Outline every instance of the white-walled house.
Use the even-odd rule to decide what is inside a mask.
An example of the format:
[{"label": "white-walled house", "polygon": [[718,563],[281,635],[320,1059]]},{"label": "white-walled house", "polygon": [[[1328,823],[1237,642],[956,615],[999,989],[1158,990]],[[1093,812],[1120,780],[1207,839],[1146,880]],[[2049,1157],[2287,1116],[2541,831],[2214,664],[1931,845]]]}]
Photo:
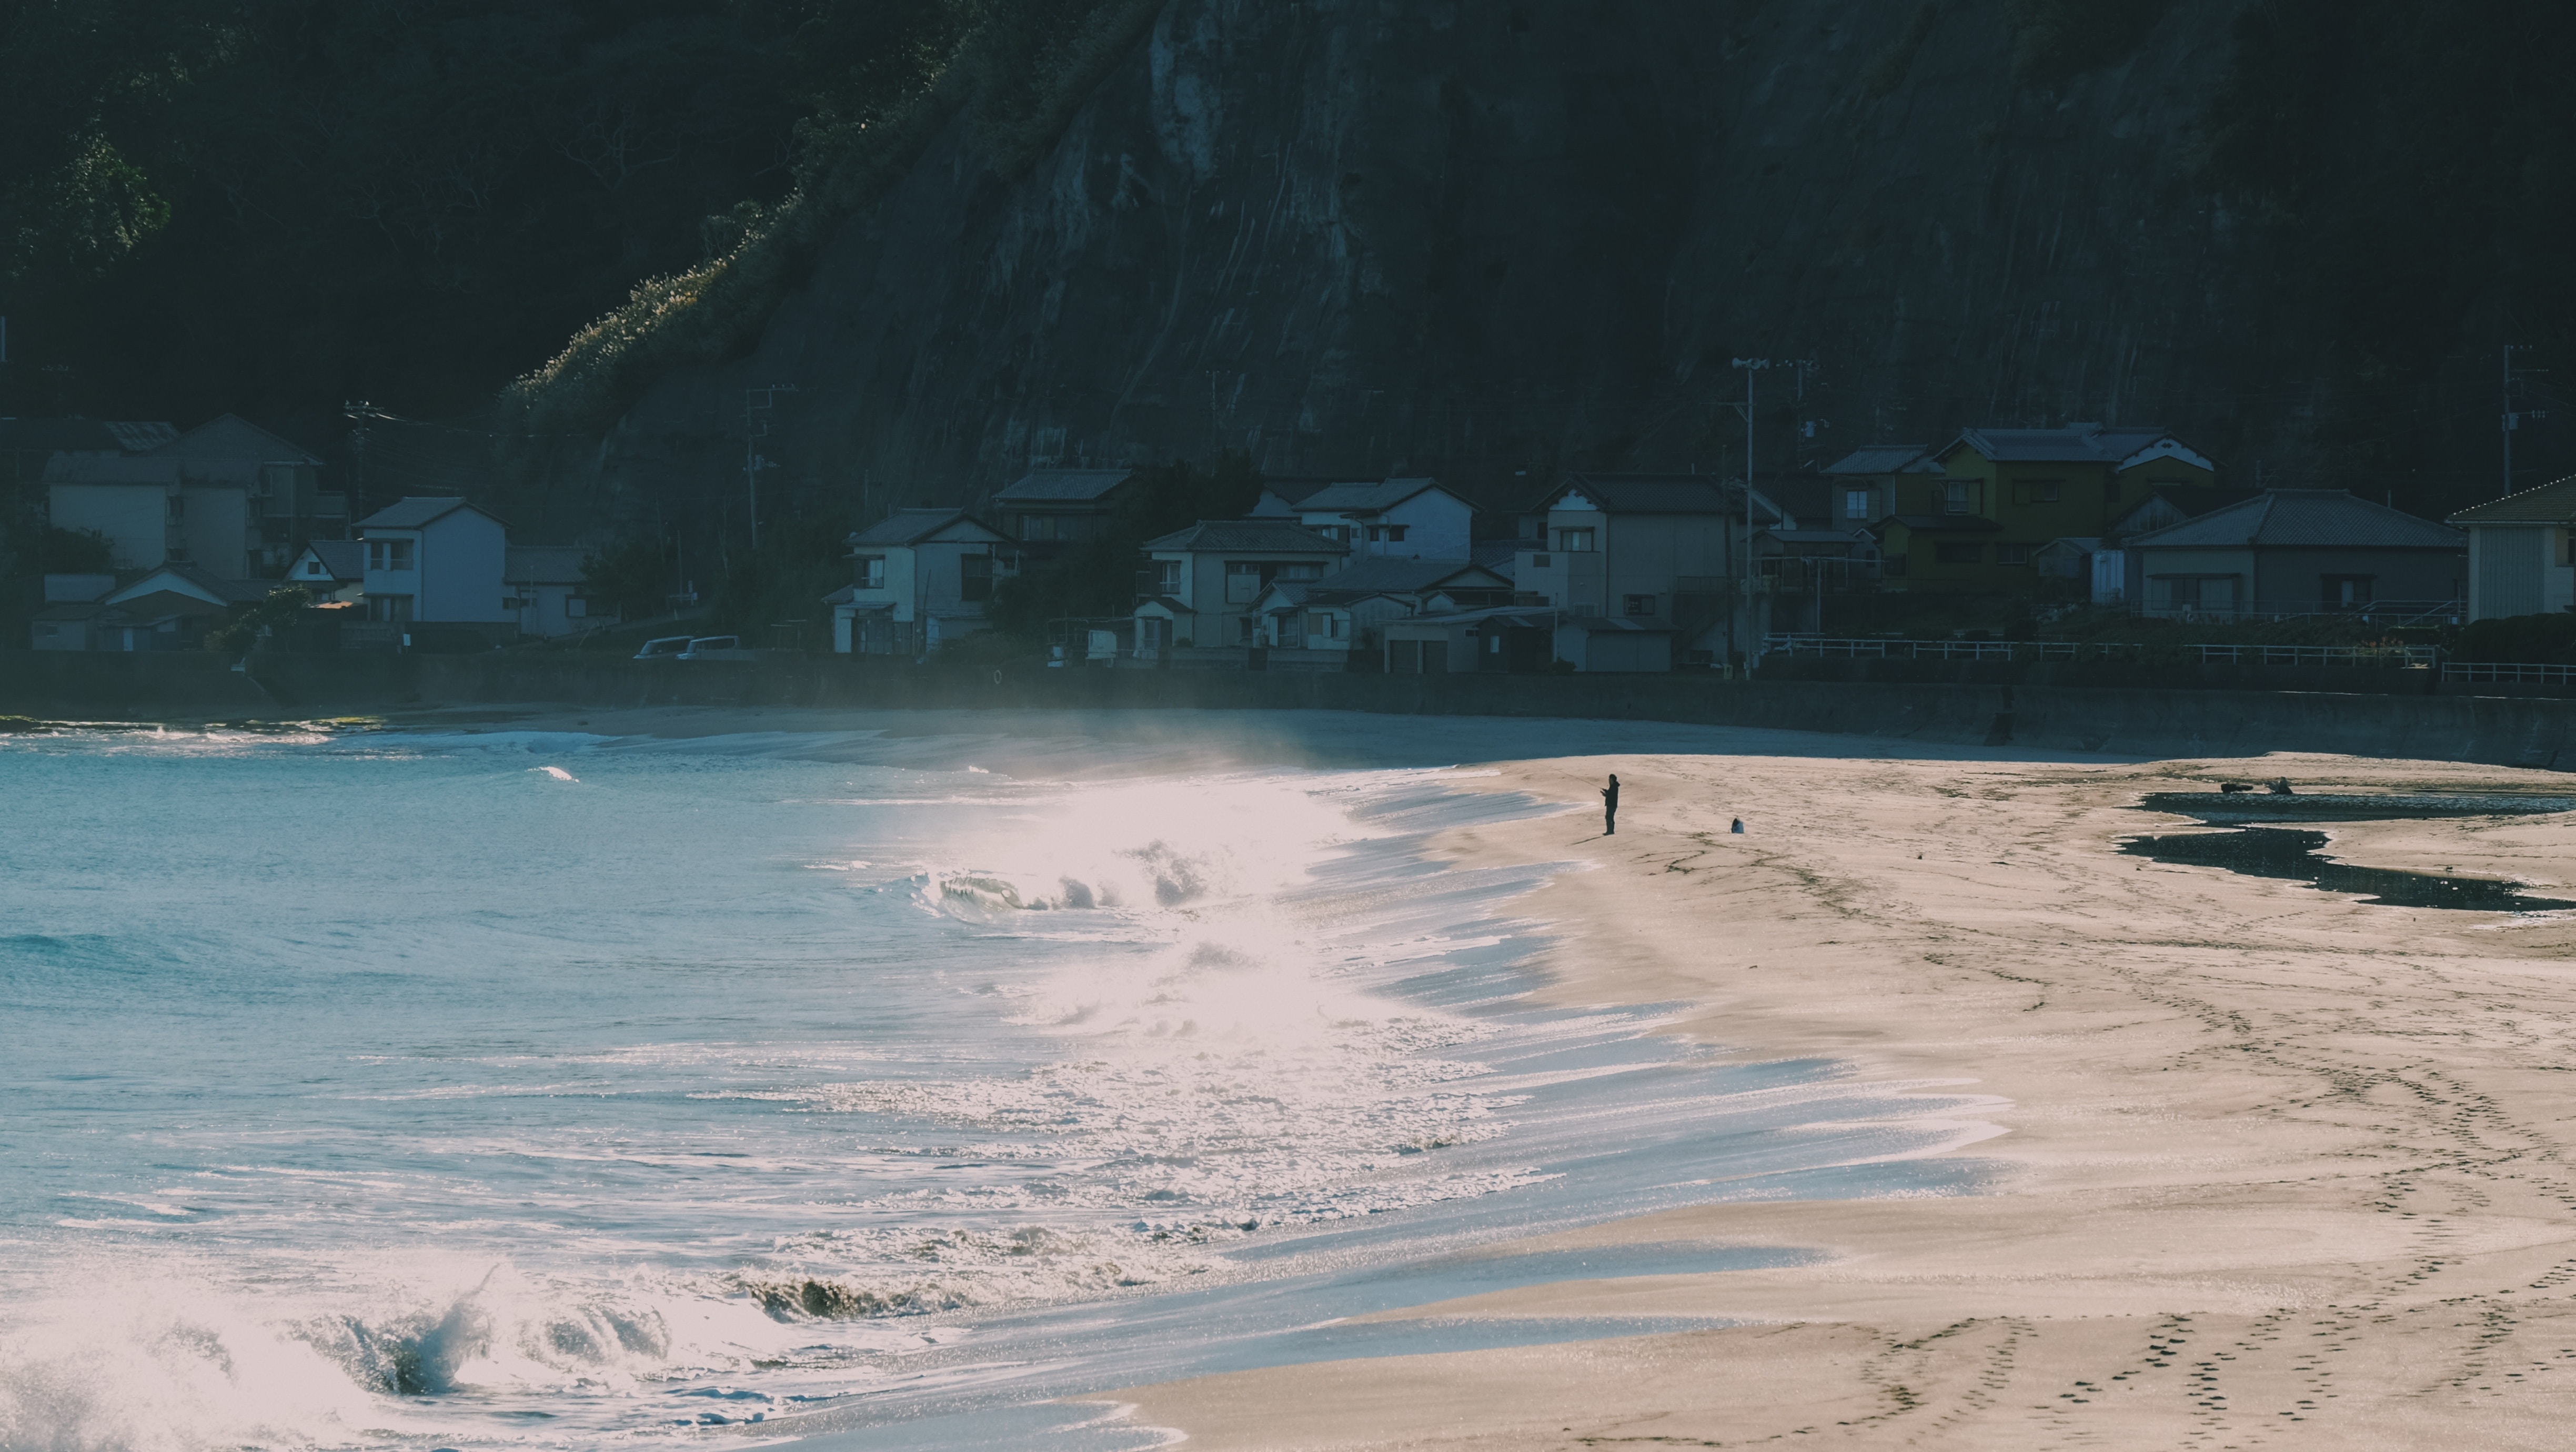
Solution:
[{"label": "white-walled house", "polygon": [[460,497],[408,497],[358,522],[363,551],[362,579],[369,621],[392,624],[423,623],[496,626],[515,624],[516,616],[503,581],[508,546],[506,527],[501,520]]},{"label": "white-walled house", "polygon": [[304,587],[317,603],[356,602],[363,598],[365,546],[359,539],[310,542],[290,564],[284,583]]},{"label": "white-walled house", "polygon": [[589,552],[577,546],[512,546],[506,549],[503,582],[515,612],[521,635],[548,638],[571,634],[591,625],[584,588],[584,565]]},{"label": "white-walled house", "polygon": [[1235,648],[1261,644],[1259,604],[1263,593],[1278,582],[1315,582],[1342,562],[1348,547],[1295,523],[1274,519],[1208,520],[1144,543],[1150,589],[1135,608],[1137,658],[1158,659],[1164,647]]},{"label": "white-walled house", "polygon": [[2467,609],[2470,620],[2557,613],[2576,607],[2576,477],[2518,493],[2455,513],[2447,521],[2466,530],[2468,538]]},{"label": "white-walled house", "polygon": [[190,564],[219,578],[247,578],[287,566],[296,540],[341,535],[347,528],[345,497],[318,491],[321,461],[305,449],[228,413],[181,435],[155,426],[110,425],[122,439],[150,445],[148,453],[87,449],[57,451],[45,465],[49,518],[54,527],[102,533],[119,568],[147,568],[165,562]]},{"label": "white-walled house", "polygon": [[[1742,484],[1699,475],[1571,474],[1543,504],[1543,533],[1518,550],[1513,575],[1523,603],[1549,605],[1560,614],[1554,655],[1581,670],[1635,671],[1724,663],[1730,650],[1749,659],[1759,651],[1772,597],[1746,589],[1751,543],[1746,534],[1747,492]],[[1785,512],[1756,490],[1749,497],[1755,530],[1787,527]],[[1646,644],[1640,637],[1660,632],[1662,640]]]},{"label": "white-walled house", "polygon": [[985,611],[995,585],[1017,570],[1014,541],[959,508],[899,509],[882,522],[846,537],[853,571],[852,583],[824,598],[833,611],[833,650],[843,653],[918,657],[935,651],[946,641],[984,628]]},{"label": "white-walled house", "polygon": [[1290,500],[1278,490],[1266,490],[1254,517],[1291,518],[1321,536],[1347,545],[1354,558],[1376,557],[1429,560],[1469,558],[1474,507],[1429,477],[1329,484]]},{"label": "white-walled house", "polygon": [[1269,668],[1292,668],[1302,659],[1311,659],[1315,669],[1347,669],[1354,658],[1367,657],[1366,670],[1383,657],[1383,628],[1390,622],[1423,614],[1508,604],[1513,594],[1511,581],[1495,571],[1463,559],[1418,561],[1360,557],[1318,580],[1276,580],[1258,602],[1258,643],[1272,649]]}]

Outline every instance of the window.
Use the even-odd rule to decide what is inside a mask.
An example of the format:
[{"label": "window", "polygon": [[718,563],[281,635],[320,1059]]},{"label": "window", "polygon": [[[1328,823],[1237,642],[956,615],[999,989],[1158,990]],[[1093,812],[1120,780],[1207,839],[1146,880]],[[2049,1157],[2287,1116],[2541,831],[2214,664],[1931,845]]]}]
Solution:
[{"label": "window", "polygon": [[1870,491],[1866,489],[1850,489],[1845,492],[1845,518],[1853,520],[1866,520],[1869,516]]},{"label": "window", "polygon": [[1227,561],[1225,565],[1224,600],[1230,604],[1249,604],[1257,599],[1264,585],[1261,562],[1241,561]]},{"label": "window", "polygon": [[1336,618],[1327,612],[1312,612],[1307,615],[1305,629],[1307,636],[1313,639],[1330,639],[1335,637]]},{"label": "window", "polygon": [[373,540],[368,541],[368,567],[375,570],[408,571],[414,567],[414,541],[407,539],[396,539],[391,541]]},{"label": "window", "polygon": [[1654,615],[1657,597],[1652,594],[1629,594],[1622,597],[1623,615],[1631,617],[1650,617]]},{"label": "window", "polygon": [[2354,609],[2370,605],[2373,601],[2374,575],[2330,575],[2321,577],[2323,607],[2328,610]]},{"label": "window", "polygon": [[325,573],[324,567],[320,561],[316,560],[306,561],[304,572],[307,576],[318,577]]},{"label": "window", "polygon": [[1936,562],[1943,564],[1981,564],[1983,557],[1983,546],[1975,543],[1940,543],[1935,546]]},{"label": "window", "polygon": [[2031,561],[2031,546],[2024,544],[1998,544],[1997,549],[1997,564],[2007,566],[2028,566]]},{"label": "window", "polygon": [[1531,568],[1536,569],[1547,569],[1552,568],[1551,556],[1546,553],[1533,553],[1530,558]]},{"label": "window", "polygon": [[1401,525],[1378,525],[1368,527],[1367,537],[1370,542],[1402,542],[1406,537],[1409,526]]},{"label": "window", "polygon": [[1272,578],[1289,581],[1311,581],[1321,579],[1324,573],[1324,566],[1319,562],[1292,562],[1277,566],[1272,574]]},{"label": "window", "polygon": [[885,589],[885,558],[881,556],[860,557],[855,561],[854,582],[859,588],[873,590]]},{"label": "window", "polygon": [[2015,481],[2013,489],[2015,502],[2023,504],[2059,502],[2062,492],[2062,481],[2054,479],[2024,479]]},{"label": "window", "polygon": [[1590,552],[1595,549],[1595,530],[1589,527],[1581,528],[1567,528],[1558,530],[1557,549],[1567,553]]},{"label": "window", "polygon": [[1960,515],[1972,513],[1972,481],[1952,481],[1946,485],[1943,508],[1945,514]]},{"label": "window", "polygon": [[978,603],[988,601],[992,595],[993,561],[989,554],[963,555],[959,557],[960,581],[960,598],[963,603]]},{"label": "window", "polygon": [[1500,656],[1504,648],[1504,636],[1498,631],[1487,636],[1486,643],[1486,650],[1489,655]]},{"label": "window", "polygon": [[1183,561],[1159,559],[1156,563],[1156,574],[1157,590],[1161,593],[1170,594],[1178,591],[1182,584]]}]

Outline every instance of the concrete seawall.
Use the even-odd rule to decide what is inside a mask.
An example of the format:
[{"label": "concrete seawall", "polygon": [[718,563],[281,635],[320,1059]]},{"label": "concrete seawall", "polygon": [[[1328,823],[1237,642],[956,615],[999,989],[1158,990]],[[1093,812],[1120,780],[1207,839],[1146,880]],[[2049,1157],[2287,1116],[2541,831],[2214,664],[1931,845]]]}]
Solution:
[{"label": "concrete seawall", "polygon": [[685,664],[563,654],[254,656],[246,673],[209,654],[0,653],[0,712],[66,719],[179,719],[308,716],[463,705],[796,706],[866,709],[1317,709],[1404,714],[1658,720],[2146,756],[2233,756],[2288,749],[2576,770],[2576,701],[2503,697],[1872,681],[1722,681],[1699,676],[1412,676],[1012,669],[918,668],[827,657]]}]

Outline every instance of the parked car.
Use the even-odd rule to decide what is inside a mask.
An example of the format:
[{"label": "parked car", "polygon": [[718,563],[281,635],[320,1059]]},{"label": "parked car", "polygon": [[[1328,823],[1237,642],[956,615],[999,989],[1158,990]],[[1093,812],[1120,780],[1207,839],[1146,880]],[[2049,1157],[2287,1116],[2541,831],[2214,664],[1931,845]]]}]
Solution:
[{"label": "parked car", "polygon": [[727,635],[692,639],[676,659],[685,661],[706,660],[748,661],[758,658],[755,651],[743,648],[738,637]]},{"label": "parked car", "polygon": [[693,644],[692,637],[681,636],[648,640],[633,658],[638,660],[679,658]]}]

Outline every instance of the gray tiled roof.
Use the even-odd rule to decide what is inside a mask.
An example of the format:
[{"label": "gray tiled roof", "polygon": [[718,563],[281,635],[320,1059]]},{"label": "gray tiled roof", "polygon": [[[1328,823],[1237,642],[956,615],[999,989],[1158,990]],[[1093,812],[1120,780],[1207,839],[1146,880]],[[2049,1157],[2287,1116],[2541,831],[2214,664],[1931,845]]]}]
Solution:
[{"label": "gray tiled roof", "polygon": [[2466,549],[2466,537],[2461,531],[2337,490],[2271,490],[2246,501],[2128,540],[2130,546],[2143,548],[2316,547]]},{"label": "gray tiled roof", "polygon": [[854,546],[898,546],[915,544],[958,522],[968,523],[998,537],[998,533],[958,508],[909,508],[897,510],[876,524],[847,536],[845,543]]},{"label": "gray tiled roof", "polygon": [[1348,552],[1345,546],[1297,524],[1282,520],[1245,519],[1239,520],[1200,521],[1187,528],[1143,543],[1142,548],[1149,551],[1190,552],[1236,551],[1252,553],[1299,553],[1339,555]]},{"label": "gray tiled roof", "polygon": [[1971,429],[1963,431],[1956,442],[1967,445],[1989,459],[2004,462],[2118,462],[2172,435],[2163,426],[2120,426],[2076,425],[2057,429]]},{"label": "gray tiled roof", "polygon": [[358,522],[358,528],[410,529],[420,528],[459,509],[474,507],[462,496],[408,496]]},{"label": "gray tiled roof", "polygon": [[337,541],[310,541],[307,547],[321,562],[333,578],[348,581],[359,580],[363,574],[364,542],[355,540]]},{"label": "gray tiled roof", "polygon": [[1133,469],[1104,470],[1034,470],[995,495],[996,502],[1090,502],[1098,500],[1134,476]]},{"label": "gray tiled roof", "polygon": [[2452,524],[2559,524],[2576,521],[2576,477],[2571,477],[2458,511],[2447,517]]},{"label": "gray tiled roof", "polygon": [[1911,465],[1929,465],[1927,446],[1912,444],[1882,444],[1861,447],[1821,470],[1826,475],[1878,475],[1907,471]]},{"label": "gray tiled roof", "polygon": [[1409,477],[1370,482],[1333,483],[1296,501],[1296,507],[1302,512],[1334,511],[1354,513],[1378,512],[1392,507],[1424,491],[1437,487],[1437,480],[1429,477]]},{"label": "gray tiled roof", "polygon": [[[1741,514],[1746,506],[1742,484],[1724,481],[1713,475],[1570,474],[1542,504],[1549,505],[1571,489],[1611,514]],[[1770,513],[1770,522],[1777,522],[1777,512],[1764,510],[1757,504],[1756,523],[1764,522],[1764,513]]]}]

